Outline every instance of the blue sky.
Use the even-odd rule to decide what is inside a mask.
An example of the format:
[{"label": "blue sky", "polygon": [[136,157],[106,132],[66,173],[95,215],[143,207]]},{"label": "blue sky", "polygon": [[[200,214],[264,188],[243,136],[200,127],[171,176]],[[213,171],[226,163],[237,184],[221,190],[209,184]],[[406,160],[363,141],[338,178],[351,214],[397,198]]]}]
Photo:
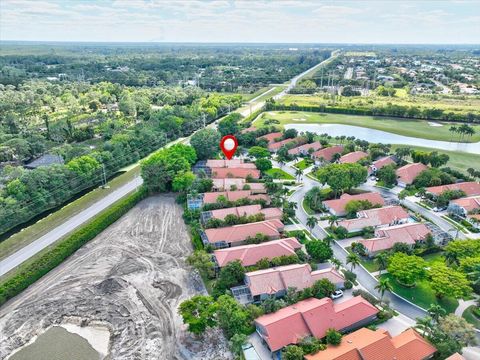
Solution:
[{"label": "blue sky", "polygon": [[267,42],[342,43],[480,43],[480,0],[462,1],[366,1],[278,0],[272,1],[206,0],[0,0],[0,40],[7,40],[160,42]]}]

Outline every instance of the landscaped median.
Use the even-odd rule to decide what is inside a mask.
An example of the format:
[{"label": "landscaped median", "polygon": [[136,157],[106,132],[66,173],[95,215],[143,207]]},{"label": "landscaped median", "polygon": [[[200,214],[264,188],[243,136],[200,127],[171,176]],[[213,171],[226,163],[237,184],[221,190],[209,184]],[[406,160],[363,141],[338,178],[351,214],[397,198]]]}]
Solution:
[{"label": "landscaped median", "polygon": [[147,195],[146,189],[143,187],[124,198],[116,202],[110,207],[106,209],[93,219],[80,227],[52,246],[33,258],[29,260],[11,272],[6,274],[0,281],[0,305],[18,294],[64,261],[86,243],[94,238],[128,211]]}]

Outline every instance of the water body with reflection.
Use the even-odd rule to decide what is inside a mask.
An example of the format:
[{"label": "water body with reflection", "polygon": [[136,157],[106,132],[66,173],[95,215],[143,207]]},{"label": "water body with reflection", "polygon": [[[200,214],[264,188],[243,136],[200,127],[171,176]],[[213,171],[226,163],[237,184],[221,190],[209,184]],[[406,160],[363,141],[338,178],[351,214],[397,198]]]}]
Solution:
[{"label": "water body with reflection", "polygon": [[[348,137],[353,136],[359,139],[368,141],[373,143],[396,144],[400,144],[433,148],[441,150],[467,152],[467,153],[480,154],[480,142],[472,143],[465,143],[441,141],[431,140],[400,135],[379,130],[362,127],[349,125],[335,124],[285,124],[285,129],[289,129],[293,128],[300,132],[313,132],[317,134],[327,134],[333,137],[344,135]],[[435,131],[434,126],[431,131]]]}]

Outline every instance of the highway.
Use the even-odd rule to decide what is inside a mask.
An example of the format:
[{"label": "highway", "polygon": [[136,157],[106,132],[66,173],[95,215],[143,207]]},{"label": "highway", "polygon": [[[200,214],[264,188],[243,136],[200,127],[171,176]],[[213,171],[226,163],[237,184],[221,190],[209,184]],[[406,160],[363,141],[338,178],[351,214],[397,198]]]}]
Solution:
[{"label": "highway", "polygon": [[[65,222],[19,250],[4,259],[0,261],[0,276],[2,276],[19,265],[58,240],[92,218],[112,204],[136,189],[144,182],[140,176],[136,178],[117,189],[97,202],[69,219]],[[293,88],[300,78],[313,71],[337,54],[333,51],[332,57],[318,64],[293,78],[290,82],[288,89]],[[256,103],[249,102],[249,107],[236,110],[244,116],[248,116],[250,111],[254,112],[262,107],[266,102],[263,101]],[[175,140],[167,145],[168,146],[180,141],[187,143],[190,137]],[[256,98],[259,98],[273,90],[271,88]],[[279,98],[285,96],[286,92],[284,91],[276,96]],[[218,120],[207,126],[214,127]]]}]

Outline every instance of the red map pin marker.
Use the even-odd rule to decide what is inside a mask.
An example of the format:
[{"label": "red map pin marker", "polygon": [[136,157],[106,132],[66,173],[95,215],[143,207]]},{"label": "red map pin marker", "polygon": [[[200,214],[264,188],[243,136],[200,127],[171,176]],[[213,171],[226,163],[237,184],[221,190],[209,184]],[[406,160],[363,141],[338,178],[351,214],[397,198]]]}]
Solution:
[{"label": "red map pin marker", "polygon": [[226,158],[229,160],[232,158],[238,146],[238,142],[234,135],[225,135],[221,140],[219,145]]}]

